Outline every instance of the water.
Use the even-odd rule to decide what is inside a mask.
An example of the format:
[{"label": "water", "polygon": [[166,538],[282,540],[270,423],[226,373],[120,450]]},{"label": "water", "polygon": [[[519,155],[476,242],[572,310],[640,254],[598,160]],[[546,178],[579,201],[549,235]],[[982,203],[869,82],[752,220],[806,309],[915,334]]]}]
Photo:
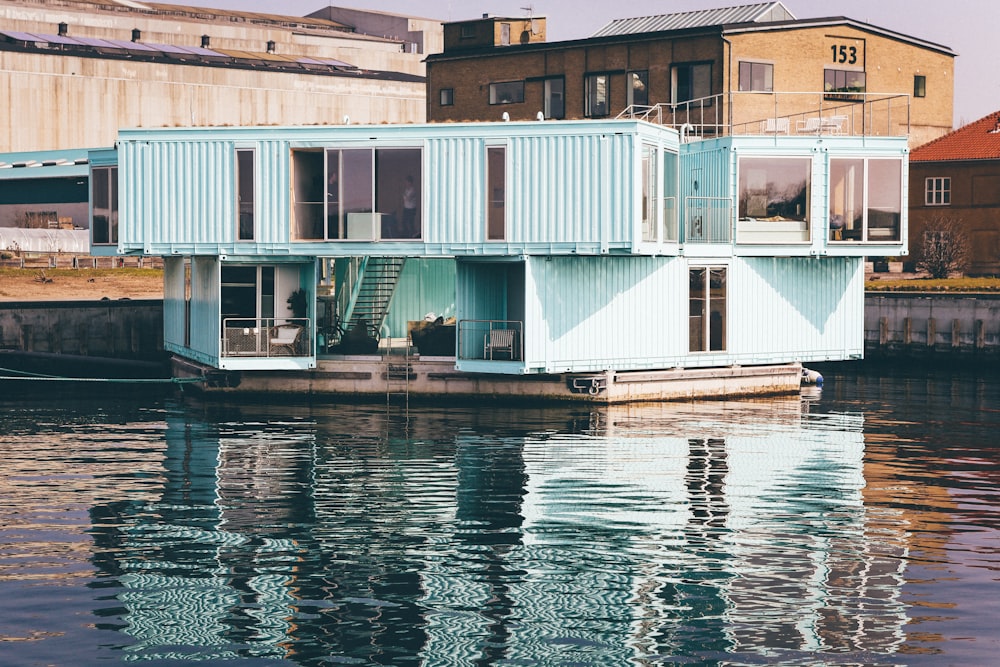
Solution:
[{"label": "water", "polygon": [[998,579],[1000,381],[994,374],[886,376],[844,374],[827,377],[826,389],[793,399],[635,406],[615,409],[462,407],[396,407],[347,405],[219,405],[176,396],[58,397],[15,398],[7,386],[0,398],[0,665],[114,664],[367,665],[977,665],[994,664],[1000,647]]}]

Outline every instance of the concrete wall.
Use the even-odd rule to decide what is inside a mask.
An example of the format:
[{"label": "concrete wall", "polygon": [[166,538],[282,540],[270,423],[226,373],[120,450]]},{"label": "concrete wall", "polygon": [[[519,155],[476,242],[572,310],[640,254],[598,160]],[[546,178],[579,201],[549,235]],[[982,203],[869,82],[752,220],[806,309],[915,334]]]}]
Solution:
[{"label": "concrete wall", "polygon": [[162,358],[163,343],[163,303],[159,300],[119,300],[115,301],[44,302],[12,302],[0,304],[0,349],[45,353],[105,357],[120,359],[149,360]]},{"label": "concrete wall", "polygon": [[868,359],[891,357],[911,357],[926,361],[936,358],[941,359],[1000,360],[1000,294],[963,294],[959,295],[886,293],[868,293],[865,303],[865,354]]}]

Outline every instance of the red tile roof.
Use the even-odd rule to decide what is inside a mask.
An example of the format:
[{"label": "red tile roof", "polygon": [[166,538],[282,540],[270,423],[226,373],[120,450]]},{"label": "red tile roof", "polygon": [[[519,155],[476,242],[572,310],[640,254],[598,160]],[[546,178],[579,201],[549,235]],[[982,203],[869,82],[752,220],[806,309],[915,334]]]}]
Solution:
[{"label": "red tile roof", "polygon": [[1000,160],[1000,111],[997,111],[913,150],[910,155],[910,162],[972,160]]}]

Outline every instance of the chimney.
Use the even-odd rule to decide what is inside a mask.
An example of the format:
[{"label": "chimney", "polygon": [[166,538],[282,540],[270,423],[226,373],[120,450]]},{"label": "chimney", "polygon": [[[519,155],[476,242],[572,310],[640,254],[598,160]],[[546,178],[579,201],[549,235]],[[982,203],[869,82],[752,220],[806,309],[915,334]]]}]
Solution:
[{"label": "chimney", "polygon": [[133,28],[132,33],[131,42],[139,42],[141,38],[141,30],[137,28]]},{"label": "chimney", "polygon": [[274,54],[276,45],[274,40],[268,40],[267,43],[266,48],[266,52],[269,54]]},{"label": "chimney", "polygon": [[201,38],[201,47],[204,48],[210,48],[210,39],[209,35],[202,35]]},{"label": "chimney", "polygon": [[68,36],[68,24],[64,22],[60,22],[58,25],[58,36]]}]

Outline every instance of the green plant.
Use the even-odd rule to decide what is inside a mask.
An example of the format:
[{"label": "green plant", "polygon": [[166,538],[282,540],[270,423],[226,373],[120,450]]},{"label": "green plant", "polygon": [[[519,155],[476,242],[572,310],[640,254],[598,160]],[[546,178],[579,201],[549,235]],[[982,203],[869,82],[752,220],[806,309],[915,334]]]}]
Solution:
[{"label": "green plant", "polygon": [[308,309],[306,294],[305,290],[299,288],[292,292],[287,301],[287,303],[292,311],[294,318],[306,318]]}]

